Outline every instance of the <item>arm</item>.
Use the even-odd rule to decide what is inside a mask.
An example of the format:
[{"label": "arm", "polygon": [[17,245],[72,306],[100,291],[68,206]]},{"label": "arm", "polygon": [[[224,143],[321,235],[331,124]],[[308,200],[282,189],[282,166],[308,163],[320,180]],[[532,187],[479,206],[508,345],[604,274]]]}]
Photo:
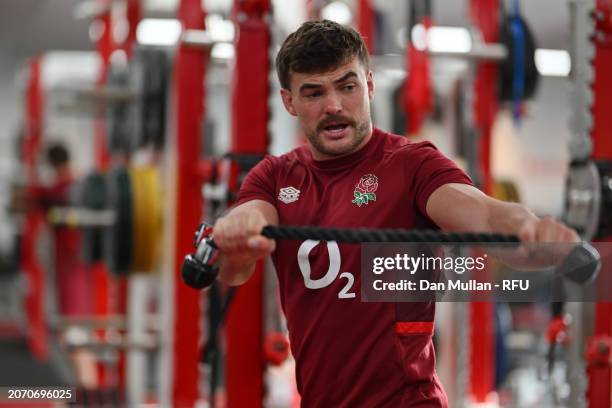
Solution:
[{"label": "arm", "polygon": [[214,227],[214,239],[221,252],[219,263],[220,270],[219,275],[220,280],[230,285],[241,285],[249,279],[254,271],[256,262],[271,253],[275,247],[275,241],[260,235],[261,229],[266,225],[278,225],[278,213],[274,206],[266,201],[260,200],[252,200],[235,207],[225,216],[217,220]]},{"label": "arm", "polygon": [[450,183],[443,185],[434,191],[428,199],[426,209],[428,215],[441,229],[462,232],[486,232],[518,235],[522,242],[579,242],[579,237],[575,231],[550,217],[539,218],[525,206],[515,203],[508,203],[489,197],[471,185]]},{"label": "arm", "polygon": [[[517,203],[510,203],[501,201],[488,196],[473,186],[462,184],[451,184],[443,185],[434,191],[428,199],[426,209],[429,216],[441,229],[462,232],[481,232],[517,235],[523,243],[574,243],[580,240],[577,233],[562,223],[550,217],[539,218],[525,206]],[[569,245],[557,245],[546,249],[551,251],[535,250],[530,244],[509,252],[502,249],[489,250],[499,259],[516,269],[522,269],[531,270],[553,266],[550,261],[557,262],[565,258],[571,249]]]}]

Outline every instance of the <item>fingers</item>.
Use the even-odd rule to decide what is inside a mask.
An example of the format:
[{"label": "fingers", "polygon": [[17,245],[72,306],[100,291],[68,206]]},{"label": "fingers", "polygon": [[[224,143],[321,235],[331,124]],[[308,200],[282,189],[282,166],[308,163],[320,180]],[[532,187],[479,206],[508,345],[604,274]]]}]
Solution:
[{"label": "fingers", "polygon": [[531,243],[548,243],[563,242],[572,243],[579,242],[580,238],[576,231],[551,217],[547,216],[537,220],[526,222],[519,231],[518,236],[522,242]]},{"label": "fingers", "polygon": [[249,247],[254,250],[263,252],[268,254],[274,251],[276,245],[274,240],[265,237],[260,235],[249,238],[247,243]]},{"label": "fingers", "polygon": [[536,238],[537,242],[578,242],[580,239],[577,233],[572,229],[551,217],[543,217],[537,225],[536,230]]},{"label": "fingers", "polygon": [[239,211],[241,212],[231,213],[228,216],[218,219],[214,227],[214,239],[217,246],[226,254],[239,253],[244,256],[262,257],[272,252],[275,247],[275,242],[261,235],[262,228],[266,225],[266,221],[262,214],[256,211]]},{"label": "fingers", "polygon": [[533,222],[525,222],[521,227],[518,233],[518,236],[521,242],[530,243],[536,242],[536,227],[537,223]]}]

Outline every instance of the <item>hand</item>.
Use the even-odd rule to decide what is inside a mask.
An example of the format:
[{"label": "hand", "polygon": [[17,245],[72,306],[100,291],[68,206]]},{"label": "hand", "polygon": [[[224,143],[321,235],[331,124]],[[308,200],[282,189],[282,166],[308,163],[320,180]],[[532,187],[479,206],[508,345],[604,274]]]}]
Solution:
[{"label": "hand", "polygon": [[519,230],[518,236],[522,243],[575,243],[580,242],[580,238],[575,230],[572,229],[551,217],[547,217],[530,219],[523,223]]},{"label": "hand", "polygon": [[247,264],[252,263],[270,254],[275,248],[275,241],[267,238],[261,235],[261,230],[267,223],[265,218],[261,212],[254,210],[241,210],[232,212],[216,221],[213,231],[213,235],[215,243],[221,251],[222,255],[226,257],[234,264]]},{"label": "hand", "polygon": [[516,255],[523,258],[527,266],[535,268],[544,267],[557,266],[566,259],[573,251],[576,245],[572,245],[582,241],[576,231],[570,228],[563,223],[549,216],[541,218],[533,217],[523,223],[518,232],[518,236],[522,244]]}]

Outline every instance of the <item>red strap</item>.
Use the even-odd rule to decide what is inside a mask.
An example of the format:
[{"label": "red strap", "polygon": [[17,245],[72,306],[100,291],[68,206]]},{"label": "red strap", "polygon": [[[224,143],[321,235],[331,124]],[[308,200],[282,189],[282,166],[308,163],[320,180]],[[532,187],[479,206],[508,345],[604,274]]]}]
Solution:
[{"label": "red strap", "polygon": [[434,321],[428,322],[395,322],[395,329],[396,333],[401,334],[433,334],[434,330]]}]

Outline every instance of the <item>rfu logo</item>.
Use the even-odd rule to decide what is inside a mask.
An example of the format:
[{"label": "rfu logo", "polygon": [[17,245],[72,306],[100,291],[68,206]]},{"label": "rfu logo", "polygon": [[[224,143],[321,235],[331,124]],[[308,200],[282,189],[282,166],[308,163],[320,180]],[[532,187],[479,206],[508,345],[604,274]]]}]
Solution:
[{"label": "rfu logo", "polygon": [[285,187],[280,189],[278,199],[284,203],[289,204],[298,200],[299,199],[300,191],[297,189],[291,186],[287,187]]}]

